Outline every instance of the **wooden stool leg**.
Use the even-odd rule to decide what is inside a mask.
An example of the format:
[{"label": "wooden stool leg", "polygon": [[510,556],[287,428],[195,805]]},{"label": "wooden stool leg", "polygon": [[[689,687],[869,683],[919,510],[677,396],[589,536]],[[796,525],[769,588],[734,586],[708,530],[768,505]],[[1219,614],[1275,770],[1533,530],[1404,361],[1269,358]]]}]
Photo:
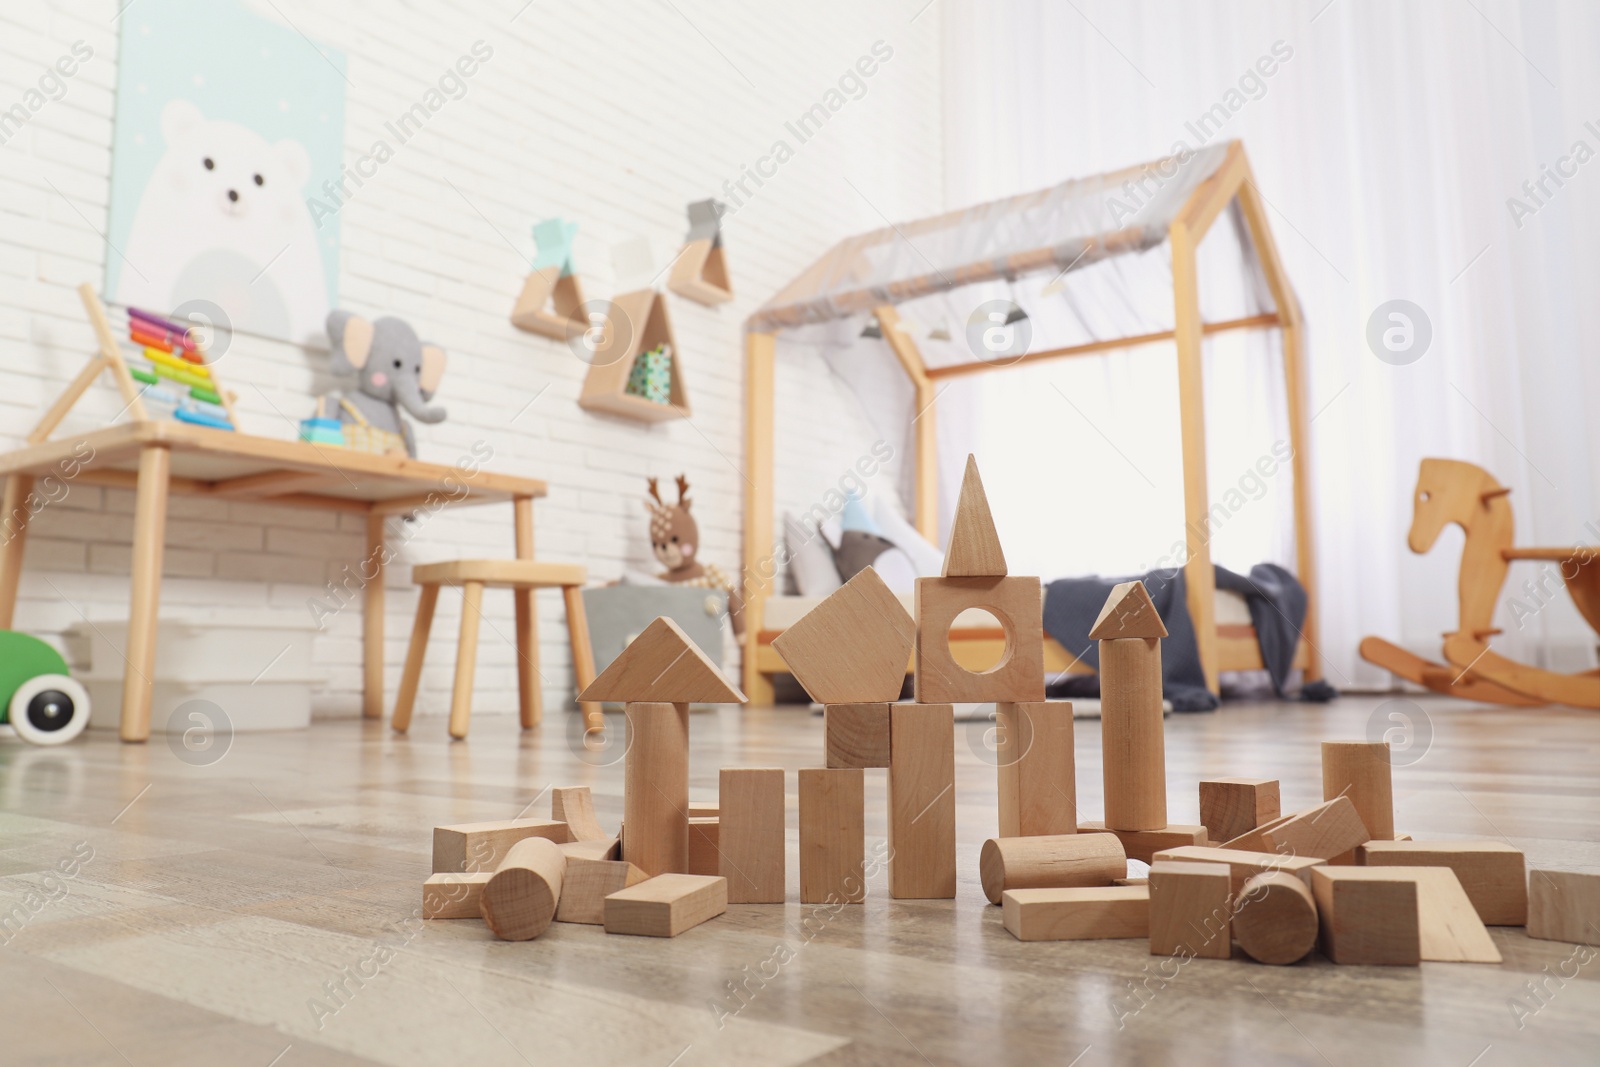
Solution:
[{"label": "wooden stool leg", "polygon": [[[575,678],[579,694],[592,683],[596,675],[594,659],[586,617],[581,588],[576,586],[566,586],[563,590]],[[592,702],[580,702],[586,732],[604,729],[604,721],[601,703]]]},{"label": "wooden stool leg", "polygon": [[516,645],[520,717],[522,729],[530,729],[538,725],[542,719],[542,702],[541,679],[538,667],[539,658],[537,624],[535,612],[534,589],[526,587],[513,589],[516,625]]},{"label": "wooden stool leg", "polygon": [[463,584],[463,604],[449,727],[450,736],[459,739],[465,738],[469,724],[484,587],[481,582],[468,582]]},{"label": "wooden stool leg", "polygon": [[422,586],[412,633],[392,719],[392,730],[403,734],[409,729],[439,591],[438,584],[427,584]]}]

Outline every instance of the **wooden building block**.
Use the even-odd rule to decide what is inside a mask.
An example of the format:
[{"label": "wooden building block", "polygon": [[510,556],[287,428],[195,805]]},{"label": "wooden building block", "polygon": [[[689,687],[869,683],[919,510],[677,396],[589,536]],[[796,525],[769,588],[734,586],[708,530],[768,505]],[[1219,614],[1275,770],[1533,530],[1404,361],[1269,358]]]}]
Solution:
[{"label": "wooden building block", "polygon": [[652,876],[664,873],[685,873],[688,869],[688,748],[689,714],[687,703],[656,703],[634,702],[626,705],[627,746],[625,760],[624,822],[628,830],[623,840],[623,857]]},{"label": "wooden building block", "polygon": [[1066,700],[1018,703],[1000,702],[996,710],[999,834],[1000,838],[1077,833],[1074,727],[1072,705]]},{"label": "wooden building block", "polygon": [[[914,686],[917,702],[1039,702],[1045,699],[1045,673],[1043,663],[1042,587],[1037,577],[928,578],[918,578],[915,585],[916,655]],[[950,628],[962,611],[970,608],[984,608],[998,619],[1006,635],[1006,646],[999,662],[982,673],[971,672],[956,662],[949,645]]]},{"label": "wooden building block", "polygon": [[433,835],[432,863],[433,873],[466,873],[493,872],[515,843],[530,837],[542,837],[558,844],[572,841],[570,829],[565,823],[539,819],[518,819],[435,827]]},{"label": "wooden building block", "polygon": [[925,899],[954,898],[956,890],[954,764],[954,718],[951,704],[894,704],[890,711],[892,759],[888,775],[889,893],[893,899]]},{"label": "wooden building block", "polygon": [[1150,863],[1157,853],[1184,846],[1205,846],[1211,843],[1206,827],[1200,825],[1172,824],[1155,830],[1139,831],[1111,830],[1102,821],[1087,821],[1079,824],[1078,831],[1082,833],[1111,833],[1119,839],[1128,858]]},{"label": "wooden building block", "polygon": [[1053,941],[1149,937],[1149,890],[1147,886],[1108,887],[1087,888],[1023,889],[1005,891],[1002,900],[1003,926],[1018,939],[1024,941]]},{"label": "wooden building block", "polygon": [[1201,958],[1228,959],[1231,955],[1231,868],[1224,864],[1166,860],[1151,864],[1148,880],[1150,954],[1170,956],[1180,954]]},{"label": "wooden building block", "polygon": [[1232,873],[1231,891],[1237,897],[1248,879],[1258,874],[1271,871],[1282,871],[1300,878],[1309,885],[1309,871],[1326,861],[1313,857],[1300,857],[1268,853],[1242,851],[1212,846],[1183,846],[1154,853],[1152,861],[1173,860],[1222,863],[1228,865]]},{"label": "wooden building block", "polygon": [[[1321,745],[1323,787],[1325,802],[1340,796],[1349,797],[1371,840],[1391,841],[1395,838],[1390,753],[1387,741],[1323,741]],[[1345,864],[1357,862],[1351,852],[1334,856],[1330,862]]]},{"label": "wooden building block", "polygon": [[1233,915],[1232,928],[1242,950],[1253,959],[1264,964],[1290,965],[1305,957],[1316,944],[1319,928],[1317,907],[1309,886],[1297,876],[1283,871],[1272,871],[1253,876],[1245,882]]},{"label": "wooden building block", "polygon": [[1415,965],[1421,961],[1421,944],[1418,883],[1413,879],[1381,868],[1335,867],[1320,865],[1310,871],[1311,887],[1319,912],[1322,951],[1334,964]]},{"label": "wooden building block", "polygon": [[1096,641],[1127,639],[1157,640],[1166,637],[1168,633],[1142,581],[1136,580],[1115,585],[1087,636]]},{"label": "wooden building block", "polygon": [[1206,826],[1210,841],[1228,842],[1281,817],[1279,784],[1278,780],[1233,777],[1201,780],[1199,784],[1199,803],[1201,823]]},{"label": "wooden building block", "polygon": [[602,830],[595,815],[591,791],[586,787],[553,787],[551,794],[552,820],[567,822],[574,841],[607,841],[615,836]]},{"label": "wooden building block", "polygon": [[1338,872],[1348,881],[1366,881],[1379,884],[1405,879],[1415,884],[1420,959],[1425,961],[1499,963],[1501,956],[1452,870],[1447,867],[1330,867],[1323,870]]},{"label": "wooden building block", "polygon": [[798,771],[800,895],[801,903],[858,903],[865,899],[864,772],[862,768],[803,768]]},{"label": "wooden building block", "polygon": [[831,704],[824,707],[825,727],[826,766],[830,768],[888,768],[890,760],[889,702]]},{"label": "wooden building block", "polygon": [[720,836],[720,817],[698,818],[688,819],[688,868],[686,874],[720,876],[722,862],[719,848]]},{"label": "wooden building block", "polygon": [[720,839],[720,873],[727,881],[727,903],[783,903],[786,896],[786,863],[784,770],[777,768],[723,768],[720,773]]},{"label": "wooden building block", "polygon": [[1369,840],[1370,836],[1348,796],[1341,796],[1309,809],[1281,817],[1238,838],[1225,842],[1222,847],[1247,851],[1260,851],[1327,860],[1352,850]]},{"label": "wooden building block", "polygon": [[1003,577],[1007,575],[1006,561],[974,457],[969,453],[953,520],[942,572],[943,577]]},{"label": "wooden building block", "polygon": [[825,705],[893,701],[899,696],[912,650],[916,625],[901,603],[869,565],[773,640],[773,646],[812,699]]},{"label": "wooden building block", "polygon": [[1118,830],[1157,830],[1167,825],[1163,708],[1160,641],[1155,639],[1121,638],[1099,642],[1102,710],[1103,787],[1106,826]]},{"label": "wooden building block", "polygon": [[620,838],[612,838],[604,841],[579,841],[564,843],[558,846],[569,861],[574,859],[597,860],[615,860],[621,857],[621,845]]},{"label": "wooden building block", "polygon": [[422,918],[429,919],[481,918],[480,904],[483,888],[493,875],[492,871],[469,873],[438,873],[430,875],[423,885]]},{"label": "wooden building block", "polygon": [[1531,938],[1592,945],[1600,944],[1600,874],[1550,870],[1534,870],[1530,872],[1527,935]]},{"label": "wooden building block", "polygon": [[691,803],[688,810],[688,814],[691,819],[698,818],[718,818],[720,814],[720,807],[716,804],[703,804]]},{"label": "wooden building block", "polygon": [[644,881],[647,876],[636,866],[626,861],[573,859],[569,857],[554,921],[581,924],[600,925],[604,923],[605,897]]},{"label": "wooden building block", "polygon": [[660,703],[745,703],[747,698],[670,618],[658,617],[645,628],[579,696],[581,702]]},{"label": "wooden building block", "polygon": [[724,913],[727,907],[727,882],[721,877],[670,873],[653,877],[613,893],[604,901],[604,924],[606,933],[661,937],[674,937],[689,929]]},{"label": "wooden building block", "polygon": [[990,839],[985,842],[980,852],[980,872],[984,893],[992,904],[1000,904],[1005,891],[1011,889],[1057,888],[1106,886],[1127,874],[1126,857],[1119,841],[1110,833],[1075,833],[1071,834]]},{"label": "wooden building block", "polygon": [[1523,852],[1506,843],[1490,840],[1462,841],[1383,841],[1373,840],[1357,848],[1356,863],[1366,866],[1438,866],[1452,869],[1484,925],[1522,926],[1528,922],[1528,883]]},{"label": "wooden building block", "polygon": [[483,889],[480,903],[481,913],[490,930],[500,939],[517,941],[533,939],[543,933],[553,921],[562,892],[567,860],[557,845],[547,839],[534,837],[514,844]]}]

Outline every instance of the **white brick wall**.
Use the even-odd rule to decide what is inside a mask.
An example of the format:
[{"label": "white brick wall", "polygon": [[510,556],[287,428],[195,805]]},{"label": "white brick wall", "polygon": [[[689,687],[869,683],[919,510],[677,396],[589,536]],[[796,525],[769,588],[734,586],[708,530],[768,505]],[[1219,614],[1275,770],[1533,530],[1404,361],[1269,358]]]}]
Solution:
[{"label": "white brick wall", "polygon": [[[450,421],[419,429],[422,458],[450,464],[481,440],[495,450],[489,468],[546,478],[552,493],[535,507],[539,555],[585,563],[596,581],[632,568],[652,570],[640,504],[646,475],[689,474],[709,562],[739,564],[742,443],[742,318],[840,236],[942,209],[938,10],[826,0],[802,5],[701,0],[564,5],[448,0],[377,6],[275,0],[297,27],[349,55],[345,158],[351,163],[477,39],[495,49],[460,100],[450,101],[343,208],[342,305],[370,315],[399,314],[451,353],[440,397]],[[14,447],[92,349],[74,286],[103,279],[116,58],[118,1],[0,6],[0,110],[10,106],[77,40],[95,54],[0,152],[0,446]],[[554,213],[581,221],[577,260],[590,298],[612,293],[611,246],[642,235],[663,267],[682,241],[686,202],[716,194],[782,137],[797,151],[725,227],[737,301],[715,310],[670,297],[695,418],[652,427],[588,414],[575,405],[585,367],[558,343],[512,329],[507,318],[532,253],[531,222]],[[307,618],[306,601],[363,553],[360,517],[266,505],[173,498],[162,600],[166,615],[211,608],[270,610]],[[51,638],[79,619],[125,616],[132,494],[78,485],[34,522],[15,626]],[[856,402],[803,357],[780,376],[781,499],[802,507],[836,480],[873,439]],[[240,336],[219,371],[238,394],[246,431],[287,439],[317,393],[331,387],[326,353]],[[387,692],[391,700],[415,602],[410,562],[512,552],[510,507],[500,505],[445,512],[429,520],[388,573]],[[317,698],[318,715],[354,715],[359,707],[359,611],[330,619],[313,652],[329,683]],[[510,713],[516,704],[510,597],[490,593],[480,655],[477,713]],[[810,107],[880,39],[894,54],[816,137],[798,146],[783,125]],[[418,715],[446,709],[459,598],[442,597]],[[554,708],[572,688],[559,598],[545,593],[539,603],[545,696]],[[109,383],[93,389],[64,429],[102,425],[119,407]]]}]

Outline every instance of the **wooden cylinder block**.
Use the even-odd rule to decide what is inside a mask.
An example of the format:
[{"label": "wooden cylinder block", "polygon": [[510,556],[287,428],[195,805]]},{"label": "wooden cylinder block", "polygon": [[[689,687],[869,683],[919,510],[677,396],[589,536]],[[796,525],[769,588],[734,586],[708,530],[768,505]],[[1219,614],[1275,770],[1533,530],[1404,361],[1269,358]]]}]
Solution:
[{"label": "wooden cylinder block", "polygon": [[484,888],[481,900],[481,912],[486,923],[494,934],[501,939],[517,941],[533,939],[543,933],[553,920],[562,890],[566,859],[558,845],[544,838],[526,838],[512,847]]},{"label": "wooden cylinder block", "polygon": [[1342,794],[1348,796],[1372,840],[1391,841],[1395,839],[1390,752],[1387,742],[1347,741],[1324,741],[1321,745],[1324,799],[1329,801]]},{"label": "wooden cylinder block", "polygon": [[626,704],[627,749],[625,759],[624,821],[627,830],[623,843],[623,857],[652,877],[665,873],[689,873],[688,788],[688,704],[640,702]]},{"label": "wooden cylinder block", "polygon": [[1118,638],[1099,641],[1105,821],[1107,829],[1130,831],[1159,830],[1167,825],[1161,656],[1159,639]]},{"label": "wooden cylinder block", "polygon": [[1318,913],[1312,892],[1301,878],[1283,871],[1271,871],[1250,877],[1245,883],[1232,922],[1233,934],[1246,954],[1261,963],[1277,965],[1293,964],[1306,956],[1315,945],[1318,934]]},{"label": "wooden cylinder block", "polygon": [[988,839],[980,852],[980,875],[985,895],[992,904],[1000,904],[1005,891],[1015,889],[1094,887],[1105,886],[1127,875],[1127,860],[1121,841],[1110,833],[1076,833],[1061,835]]}]

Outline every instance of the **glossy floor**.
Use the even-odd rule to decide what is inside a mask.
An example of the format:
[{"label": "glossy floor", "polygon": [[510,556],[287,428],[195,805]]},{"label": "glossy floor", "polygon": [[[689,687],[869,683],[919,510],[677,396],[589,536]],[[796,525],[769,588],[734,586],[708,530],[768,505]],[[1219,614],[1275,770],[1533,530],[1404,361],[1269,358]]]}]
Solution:
[{"label": "glossy floor", "polygon": [[[326,723],[305,732],[212,739],[209,748],[123,745],[101,732],[57,751],[0,738],[0,1059],[7,1064],[407,1064],[542,1065],[1150,1063],[1472,1064],[1595,1063],[1600,1043],[1600,960],[1591,952],[1494,928],[1504,965],[1425,964],[1419,968],[1334,967],[1319,957],[1286,969],[1235,961],[1162,962],[1140,940],[1026,945],[1011,938],[978,887],[976,852],[995,829],[995,783],[982,722],[957,725],[959,898],[952,902],[889,902],[880,872],[866,904],[830,913],[800,906],[743,906],[672,941],[604,935],[600,928],[559,924],[534,943],[497,943],[479,922],[415,920],[433,824],[547,813],[549,785],[591,785],[603,824],[621,816],[619,751],[586,752],[558,713],[537,733],[519,736],[513,716],[478,715],[468,742],[447,744],[443,720],[419,720],[408,740],[366,723]],[[1197,820],[1196,779],[1224,774],[1280,777],[1286,809],[1321,800],[1318,740],[1394,731],[1397,826],[1418,836],[1506,838],[1541,866],[1600,871],[1600,716],[1562,710],[1494,711],[1447,701],[1347,698],[1326,707],[1263,703],[1167,720],[1170,818]],[[713,800],[719,766],[819,766],[822,721],[801,711],[731,710],[693,716],[691,798]],[[1085,819],[1100,815],[1099,724],[1078,722],[1078,792]],[[868,772],[868,849],[883,838],[882,772]],[[796,893],[795,838],[791,830],[789,880]],[[795,777],[789,776],[789,824],[795,824]]]}]

